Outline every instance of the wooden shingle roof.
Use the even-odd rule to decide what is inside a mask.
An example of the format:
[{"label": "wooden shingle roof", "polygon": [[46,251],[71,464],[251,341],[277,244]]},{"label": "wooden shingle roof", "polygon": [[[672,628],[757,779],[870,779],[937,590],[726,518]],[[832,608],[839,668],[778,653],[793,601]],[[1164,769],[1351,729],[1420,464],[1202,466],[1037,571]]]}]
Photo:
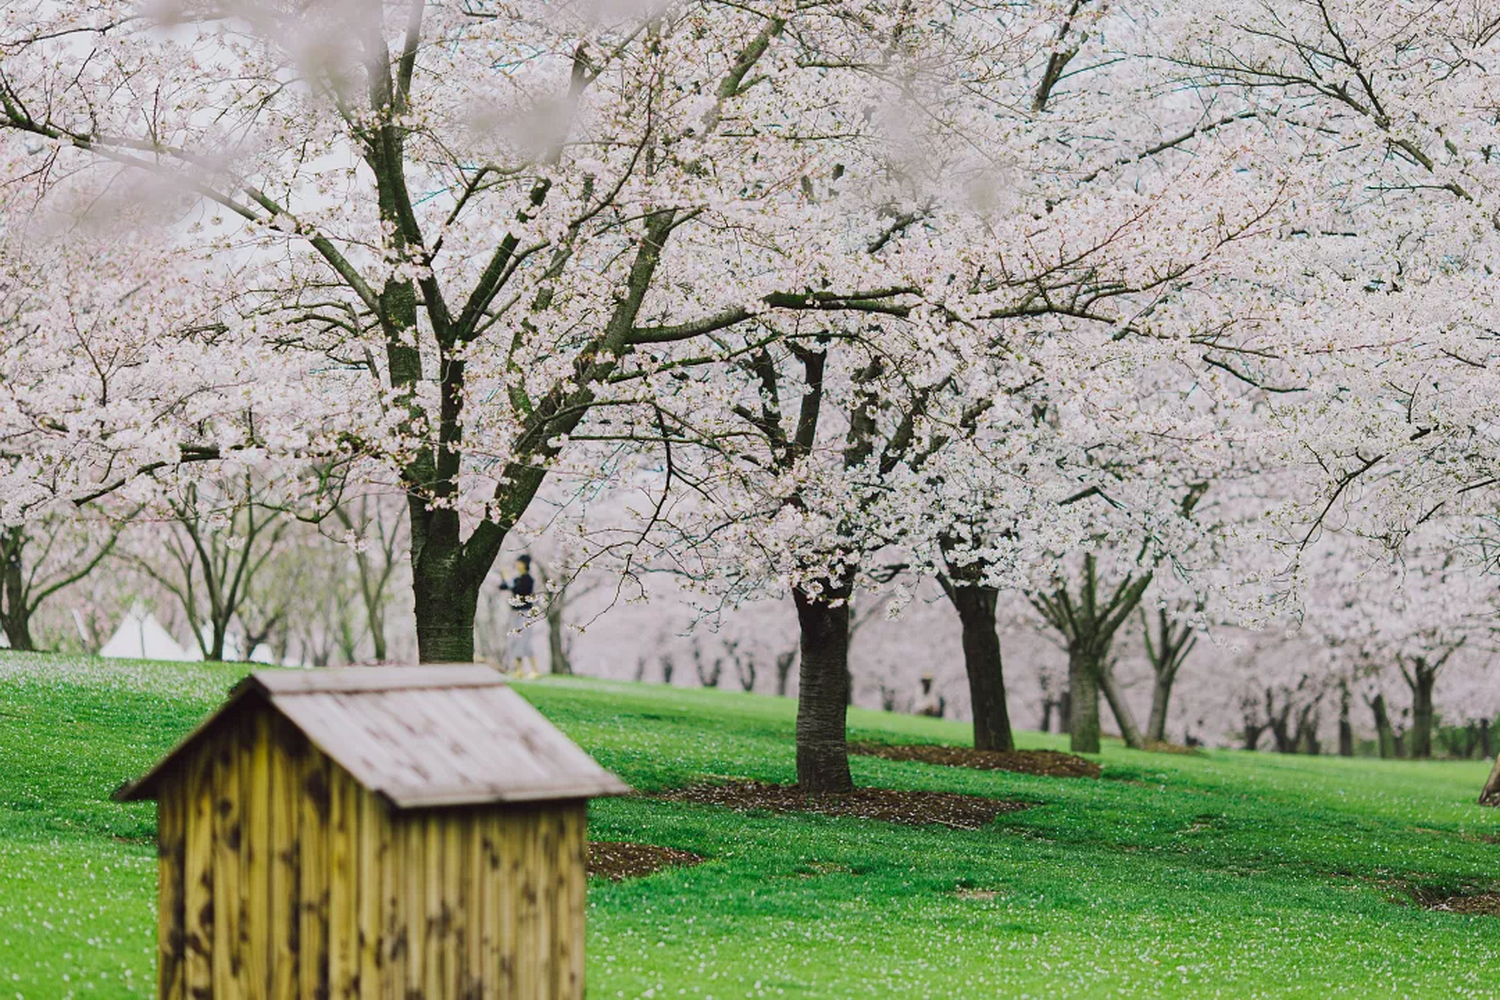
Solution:
[{"label": "wooden shingle roof", "polygon": [[138,780],[122,787],[114,796],[120,801],[155,798],[162,778],[180,764],[179,758],[234,710],[258,699],[286,718],[318,748],[362,784],[400,809],[492,803],[533,802],[624,794],[630,789],[561,733],[489,667],[473,665],[325,668],[310,670],[261,670],[247,677],[234,688],[227,702]]}]

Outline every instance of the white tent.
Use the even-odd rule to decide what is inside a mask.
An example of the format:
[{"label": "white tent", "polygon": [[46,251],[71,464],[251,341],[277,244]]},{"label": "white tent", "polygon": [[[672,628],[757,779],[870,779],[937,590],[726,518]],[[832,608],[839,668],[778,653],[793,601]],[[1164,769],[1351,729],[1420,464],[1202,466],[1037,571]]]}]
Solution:
[{"label": "white tent", "polygon": [[134,658],[164,661],[183,661],[193,659],[191,655],[184,651],[152,614],[137,603],[131,610],[100,651],[100,656],[115,658]]}]

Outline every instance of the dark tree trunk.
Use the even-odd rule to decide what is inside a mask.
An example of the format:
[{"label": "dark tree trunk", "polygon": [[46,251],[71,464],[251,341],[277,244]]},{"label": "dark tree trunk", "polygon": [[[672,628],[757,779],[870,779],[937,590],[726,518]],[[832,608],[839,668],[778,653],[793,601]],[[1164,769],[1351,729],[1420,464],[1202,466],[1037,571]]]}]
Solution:
[{"label": "dark tree trunk", "polygon": [[1378,694],[1369,702],[1374,718],[1377,735],[1378,752],[1381,759],[1389,759],[1400,756],[1400,748],[1392,727],[1383,694]]},{"label": "dark tree trunk", "polygon": [[1031,601],[1047,622],[1065,638],[1069,655],[1069,728],[1074,753],[1098,753],[1100,748],[1099,685],[1109,662],[1110,650],[1119,628],[1136,609],[1152,578],[1152,571],[1129,575],[1116,588],[1101,595],[1095,557],[1090,553],[1085,555],[1076,599],[1070,594],[1066,582],[1059,580],[1055,591],[1032,594]]},{"label": "dark tree trunk", "polygon": [[1165,742],[1165,729],[1172,690],[1178,673],[1197,643],[1197,637],[1187,623],[1174,623],[1164,606],[1157,612],[1157,624],[1154,634],[1149,616],[1143,610],[1141,614],[1145,649],[1154,674],[1153,694],[1145,737],[1149,742]]},{"label": "dark tree trunk", "polygon": [[224,651],[226,643],[227,622],[216,618],[209,623],[211,634],[211,640],[208,648],[205,652],[205,660],[219,662],[224,660]]},{"label": "dark tree trunk", "polygon": [[0,557],[3,561],[0,572],[0,626],[4,631],[10,648],[17,651],[34,651],[34,642],[29,628],[31,613],[25,581],[23,551],[29,538],[22,526],[0,531]]},{"label": "dark tree trunk", "polygon": [[949,587],[949,594],[958,613],[962,627],[962,642],[972,706],[974,747],[979,750],[1013,751],[1015,747],[1007,706],[1002,667],[1002,653],[996,626],[997,588],[958,584]]},{"label": "dark tree trunk", "polygon": [[[799,620],[801,652],[799,678],[799,697],[796,727],[796,762],[799,787],[814,793],[849,792],[853,787],[848,761],[846,718],[848,695],[848,649],[849,611],[847,588],[841,592],[825,587],[822,594],[812,596],[800,587],[792,589]],[[835,607],[830,598],[839,602]]]},{"label": "dark tree trunk", "polygon": [[1422,662],[1418,661],[1414,668],[1412,689],[1413,701],[1410,753],[1413,758],[1422,759],[1431,758],[1434,717],[1433,691],[1436,678],[1435,672],[1428,670]]},{"label": "dark tree trunk", "polygon": [[1479,745],[1482,759],[1489,759],[1494,756],[1492,741],[1491,723],[1488,719],[1480,720]]},{"label": "dark tree trunk", "polygon": [[1044,699],[1040,728],[1042,732],[1051,732],[1052,713],[1055,702],[1051,699]]},{"label": "dark tree trunk", "polygon": [[[450,532],[428,531],[420,546],[414,544],[412,561],[414,602],[419,661],[423,663],[471,663],[474,655],[474,625],[479,593],[479,585],[467,578],[462,569],[462,548],[458,543],[457,523]],[[418,513],[413,509],[413,535],[417,536]],[[435,520],[441,519],[451,512],[437,512],[428,516]]]},{"label": "dark tree trunk", "polygon": [[1134,749],[1144,749],[1145,742],[1131,710],[1113,673],[1112,666],[1102,662],[1099,666],[1099,685],[1109,704],[1127,746]]},{"label": "dark tree trunk", "polygon": [[1350,717],[1350,697],[1347,686],[1341,688],[1339,721],[1338,725],[1339,755],[1345,757],[1354,757],[1354,738],[1352,725]]},{"label": "dark tree trunk", "polygon": [[1270,729],[1272,733],[1276,752],[1284,754],[1294,753],[1296,749],[1295,740],[1290,728],[1291,700],[1289,696],[1286,705],[1278,714],[1273,708],[1273,696],[1269,689],[1266,695]]},{"label": "dark tree trunk", "polygon": [[1247,751],[1256,751],[1261,737],[1266,727],[1264,725],[1246,721],[1243,726],[1243,749]]},{"label": "dark tree trunk", "polygon": [[1276,752],[1283,754],[1294,753],[1297,748],[1286,726],[1273,723],[1271,729]]},{"label": "dark tree trunk", "polygon": [[1100,726],[1098,668],[1083,651],[1072,651],[1069,660],[1069,684],[1070,706],[1069,715],[1070,749],[1075,753],[1100,753]]},{"label": "dark tree trunk", "polygon": [[4,602],[0,612],[3,616],[0,621],[10,648],[16,651],[34,651],[35,647],[30,628],[31,610],[28,606],[22,575],[21,561],[17,558],[4,566]]},{"label": "dark tree trunk", "polygon": [[1156,674],[1146,734],[1147,741],[1159,743],[1165,742],[1165,729],[1171,693],[1176,674],[1170,675]]},{"label": "dark tree trunk", "polygon": [[1295,752],[1311,755],[1319,755],[1321,751],[1321,744],[1318,738],[1318,731],[1320,727],[1320,713],[1315,705],[1304,708],[1298,715],[1297,727],[1293,741]]},{"label": "dark tree trunk", "polygon": [[1064,690],[1057,701],[1058,721],[1058,733],[1071,732],[1072,704],[1072,698],[1070,690]]}]

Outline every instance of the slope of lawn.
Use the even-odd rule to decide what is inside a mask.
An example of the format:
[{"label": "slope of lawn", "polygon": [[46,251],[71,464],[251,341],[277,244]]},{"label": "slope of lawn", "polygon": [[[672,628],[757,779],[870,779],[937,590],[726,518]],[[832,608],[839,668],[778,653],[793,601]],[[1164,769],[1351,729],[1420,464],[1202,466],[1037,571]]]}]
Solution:
[{"label": "slope of lawn", "polygon": [[[708,862],[632,881],[590,883],[589,958],[590,997],[1479,997],[1500,995],[1500,919],[1429,911],[1409,904],[1411,891],[1492,891],[1500,870],[1500,813],[1470,804],[1486,773],[1480,763],[1420,763],[1242,754],[1152,755],[1110,747],[1103,756],[1104,779],[1048,779],[855,757],[855,779],[862,784],[968,792],[1036,803],[978,832],[802,815],[777,816],[635,798],[596,801],[590,816],[595,839],[649,842],[696,852]],[[8,655],[0,667],[0,1000],[146,996],[153,990],[154,810],[108,802],[110,789],[147,766],[210,709],[244,668]],[[717,778],[793,781],[793,703],[779,698],[560,678],[517,687],[603,763],[644,791]],[[855,710],[852,735],[873,740],[966,742],[962,724]],[[1059,747],[1059,738],[1023,733],[1026,747]]]}]

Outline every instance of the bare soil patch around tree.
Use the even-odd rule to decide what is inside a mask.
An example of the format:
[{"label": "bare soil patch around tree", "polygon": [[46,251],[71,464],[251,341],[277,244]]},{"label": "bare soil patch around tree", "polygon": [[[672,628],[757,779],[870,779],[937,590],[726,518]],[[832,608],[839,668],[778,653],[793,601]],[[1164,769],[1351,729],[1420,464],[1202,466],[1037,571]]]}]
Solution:
[{"label": "bare soil patch around tree", "polygon": [[1500,917],[1500,891],[1466,892],[1456,893],[1430,888],[1416,888],[1411,890],[1411,897],[1416,904],[1427,910],[1465,915],[1481,915]]},{"label": "bare soil patch around tree", "polygon": [[849,793],[812,795],[797,787],[747,781],[722,784],[705,784],[657,793],[650,797],[683,803],[718,805],[741,811],[763,810],[775,813],[814,812],[832,816],[866,819],[909,825],[941,825],[956,829],[977,830],[986,826],[998,816],[1028,808],[1030,803],[945,792],[875,788],[858,788]]},{"label": "bare soil patch around tree", "polygon": [[587,870],[589,877],[600,877],[615,881],[646,876],[673,867],[686,867],[704,862],[704,858],[688,851],[642,843],[593,841],[588,844]]},{"label": "bare soil patch around tree", "polygon": [[1048,777],[1099,778],[1102,771],[1099,764],[1072,754],[1049,750],[985,751],[969,748],[930,744],[905,744],[855,743],[849,748],[852,753],[896,761],[908,761],[981,770],[1003,771]]}]

